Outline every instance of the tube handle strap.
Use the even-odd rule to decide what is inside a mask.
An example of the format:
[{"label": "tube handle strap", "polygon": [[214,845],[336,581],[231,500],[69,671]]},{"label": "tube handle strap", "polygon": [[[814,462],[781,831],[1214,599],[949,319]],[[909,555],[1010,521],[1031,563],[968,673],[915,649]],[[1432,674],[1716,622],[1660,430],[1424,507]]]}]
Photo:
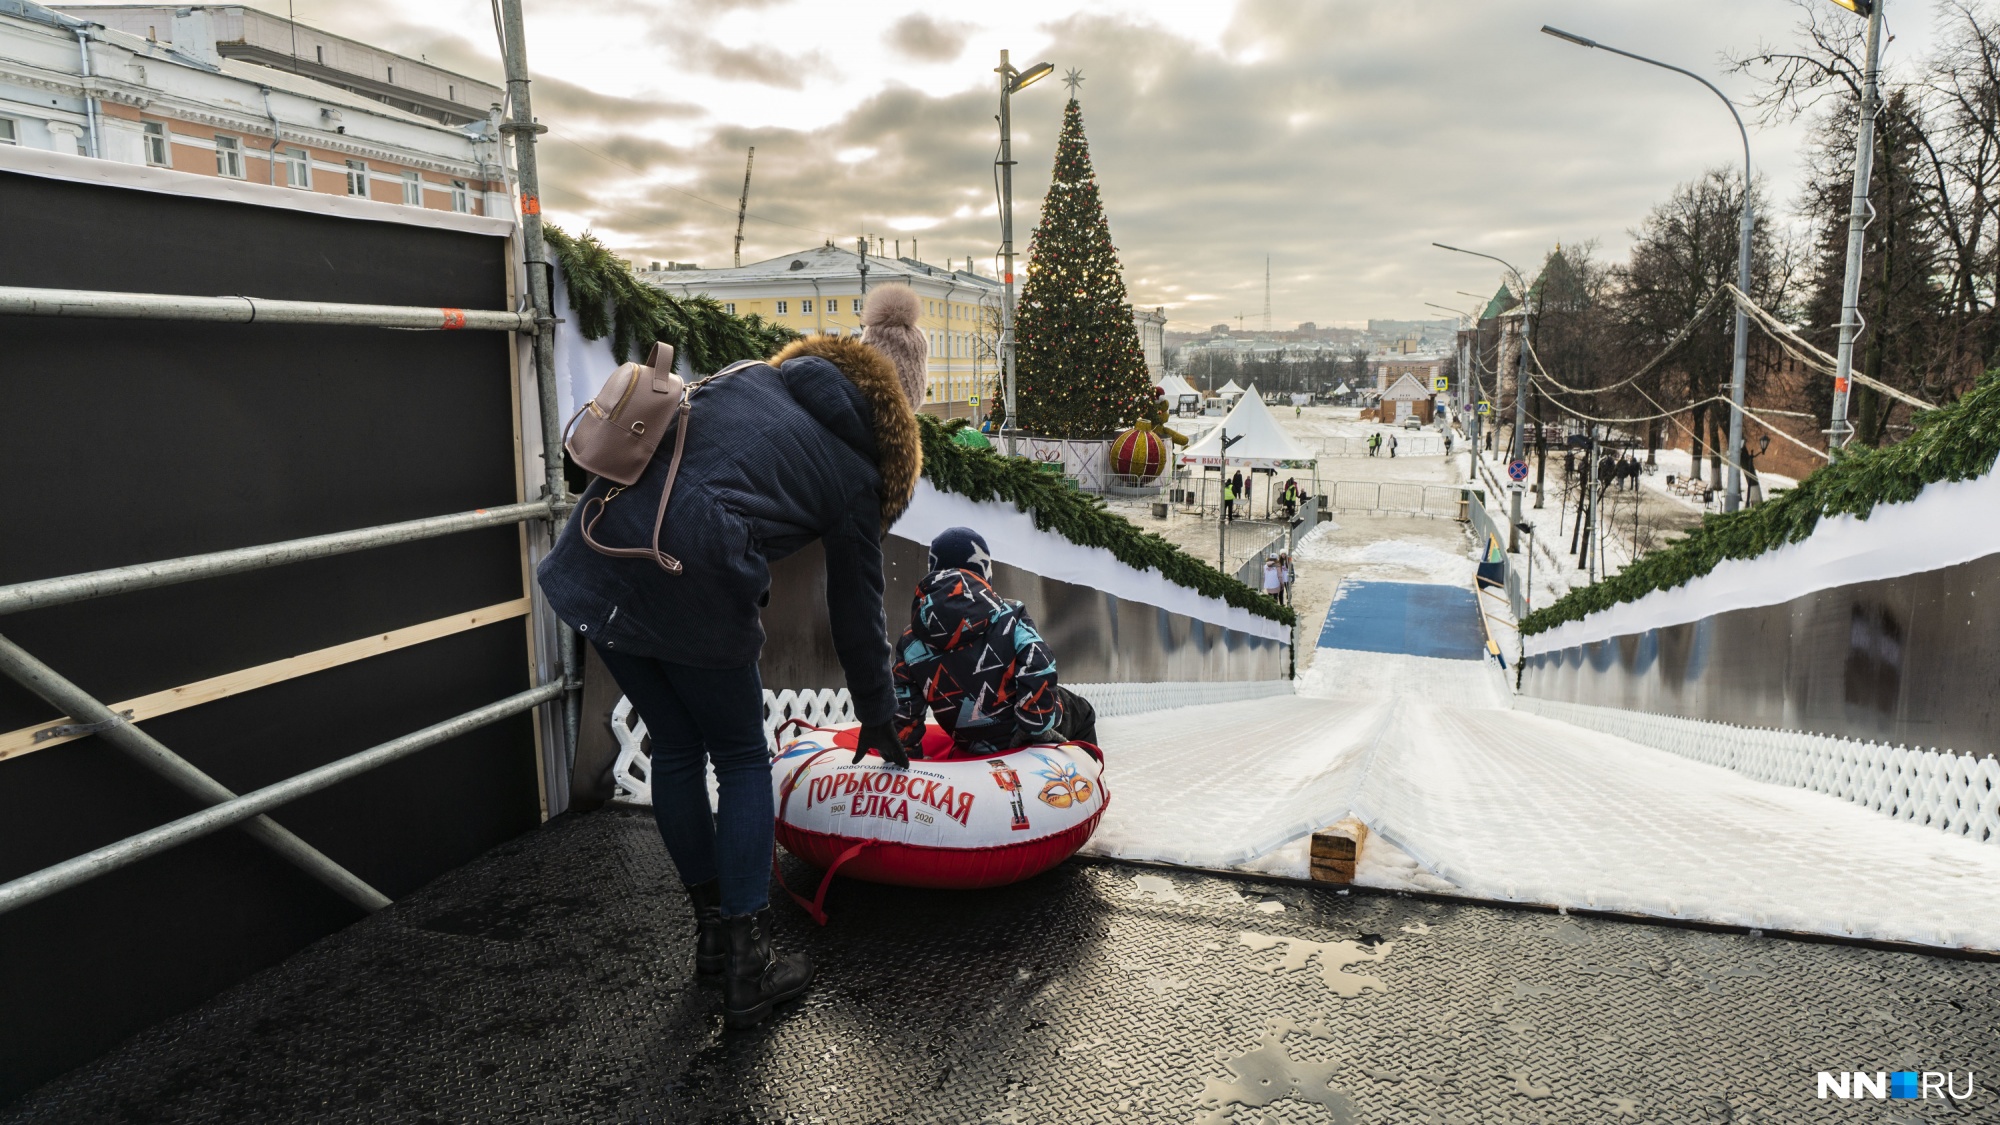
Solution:
[{"label": "tube handle strap", "polygon": [[775,853],[773,853],[773,873],[781,888],[820,926],[827,926],[828,920],[823,905],[832,881],[839,869],[867,849],[876,846],[877,841],[863,840],[852,845],[841,853],[827,868],[812,899],[808,899],[794,891],[786,884]]}]

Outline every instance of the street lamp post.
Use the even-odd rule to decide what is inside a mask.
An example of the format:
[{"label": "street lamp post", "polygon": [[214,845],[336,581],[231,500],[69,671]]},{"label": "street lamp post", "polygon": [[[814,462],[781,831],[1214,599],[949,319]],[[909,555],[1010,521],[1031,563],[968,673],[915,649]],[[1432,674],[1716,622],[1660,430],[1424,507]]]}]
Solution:
[{"label": "street lamp post", "polygon": [[1431,302],[1425,302],[1426,306],[1452,313],[1462,326],[1457,334],[1458,376],[1455,397],[1447,395],[1450,406],[1455,410],[1462,403],[1469,403],[1476,400],[1468,393],[1468,386],[1477,387],[1476,381],[1472,377],[1469,366],[1467,332],[1466,324],[1473,326],[1471,330],[1476,330],[1477,320],[1474,315]]},{"label": "street lamp post", "polygon": [[1833,0],[1840,5],[1868,16],[1866,57],[1857,134],[1843,293],[1842,317],[1839,329],[1834,389],[1828,438],[1830,447],[1841,448],[1851,436],[1848,415],[1854,340],[1860,328],[1858,301],[1864,234],[1871,215],[1868,197],[1872,167],[1874,119],[1879,106],[1878,89],[1880,40],[1883,0]]},{"label": "street lamp post", "polygon": [[1012,95],[1051,73],[1054,67],[1048,62],[1039,63],[1024,72],[1011,67],[1008,50],[1001,50],[997,72],[1000,76],[1000,110],[998,118],[1000,137],[1001,208],[1004,297],[1001,344],[1004,379],[1004,418],[1002,427],[1009,457],[1016,454],[1017,399],[1016,392],[1014,257],[1012,199],[1011,121],[1010,100]]},{"label": "street lamp post", "polygon": [[[1603,50],[1692,78],[1710,90],[1725,104],[1739,130],[1743,148],[1745,170],[1739,234],[1738,289],[1747,296],[1751,287],[1751,256],[1754,221],[1752,202],[1752,167],[1747,132],[1733,102],[1705,78],[1691,71],[1545,25],[1541,29],[1543,33],[1579,46]],[[1748,314],[1739,304],[1735,316],[1731,387],[1731,411],[1724,510],[1732,512],[1740,508],[1742,493],[1741,452],[1747,354]]]},{"label": "street lamp post", "polygon": [[[1522,312],[1520,328],[1520,346],[1514,402],[1515,416],[1510,460],[1524,457],[1525,403],[1525,385],[1529,377],[1528,365],[1530,361],[1529,342],[1530,317],[1532,312],[1530,301],[1530,287],[1519,270],[1503,259],[1491,255],[1434,242],[1437,247],[1494,261],[1502,265],[1512,273],[1522,292]],[[1512,482],[1509,489],[1511,496],[1511,514],[1508,552],[1513,553],[1519,549],[1519,527],[1522,522],[1521,504],[1524,488],[1520,482]],[[1498,389],[1496,372],[1496,395]]]}]

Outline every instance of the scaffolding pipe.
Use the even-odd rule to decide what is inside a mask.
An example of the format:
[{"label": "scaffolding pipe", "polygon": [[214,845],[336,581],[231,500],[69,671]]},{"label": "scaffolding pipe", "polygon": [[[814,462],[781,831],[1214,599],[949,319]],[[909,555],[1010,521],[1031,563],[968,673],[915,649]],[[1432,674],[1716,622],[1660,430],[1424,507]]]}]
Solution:
[{"label": "scaffolding pipe", "polygon": [[[141,730],[4,636],[0,636],[0,672],[71,718],[71,722],[93,728],[93,732],[172,785],[213,808],[237,799],[236,794]],[[245,832],[361,909],[371,913],[391,903],[387,897],[288,830],[266,817],[258,816],[245,826]],[[41,893],[53,893],[62,883]]]},{"label": "scaffolding pipe", "polygon": [[114,318],[208,322],[312,324],[431,330],[477,329],[537,333],[537,321],[532,313],[416,306],[399,306],[275,300],[242,296],[218,297],[0,286],[0,315],[45,316],[67,318]]},{"label": "scaffolding pipe", "polygon": [[[538,324],[554,326],[551,268],[541,214],[536,136],[547,130],[533,118],[521,0],[496,0],[502,28],[504,64],[510,117],[500,130],[512,139],[519,191],[521,233],[528,271],[529,295]],[[555,519],[560,520],[570,506],[564,472],[553,332],[537,334],[534,349],[547,495]],[[563,711],[563,746],[566,758],[573,762],[580,723],[581,682],[576,635],[565,623],[558,622],[555,634],[566,692]]]},{"label": "scaffolding pipe", "polygon": [[541,705],[562,695],[563,684],[551,682],[255,791],[0,885],[0,913],[4,913],[166,850],[247,820],[255,822],[268,810],[412,754]]},{"label": "scaffolding pipe", "polygon": [[439,537],[456,533],[550,517],[549,504],[536,501],[280,542],[0,586],[0,615],[15,613],[223,575],[244,572],[362,550]]}]

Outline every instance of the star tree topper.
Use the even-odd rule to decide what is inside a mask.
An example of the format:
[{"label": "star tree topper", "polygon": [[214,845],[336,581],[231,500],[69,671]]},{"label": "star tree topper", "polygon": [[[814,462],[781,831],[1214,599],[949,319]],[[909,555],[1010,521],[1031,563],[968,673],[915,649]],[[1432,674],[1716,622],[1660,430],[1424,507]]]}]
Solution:
[{"label": "star tree topper", "polygon": [[1077,98],[1078,88],[1084,79],[1079,68],[1069,68],[1063,81],[1070,90],[1070,97],[1073,101]]}]

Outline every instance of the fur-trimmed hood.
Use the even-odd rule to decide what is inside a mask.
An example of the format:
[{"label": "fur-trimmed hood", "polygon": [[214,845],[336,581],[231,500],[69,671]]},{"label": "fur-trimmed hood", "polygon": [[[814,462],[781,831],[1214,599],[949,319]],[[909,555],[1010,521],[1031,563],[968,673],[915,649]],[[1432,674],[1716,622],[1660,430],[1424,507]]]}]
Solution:
[{"label": "fur-trimmed hood", "polygon": [[815,334],[791,343],[768,361],[775,368],[794,358],[810,356],[827,360],[859,390],[869,406],[881,480],[881,525],[884,535],[907,508],[922,468],[921,443],[917,423],[893,362],[879,350],[853,338]]}]

